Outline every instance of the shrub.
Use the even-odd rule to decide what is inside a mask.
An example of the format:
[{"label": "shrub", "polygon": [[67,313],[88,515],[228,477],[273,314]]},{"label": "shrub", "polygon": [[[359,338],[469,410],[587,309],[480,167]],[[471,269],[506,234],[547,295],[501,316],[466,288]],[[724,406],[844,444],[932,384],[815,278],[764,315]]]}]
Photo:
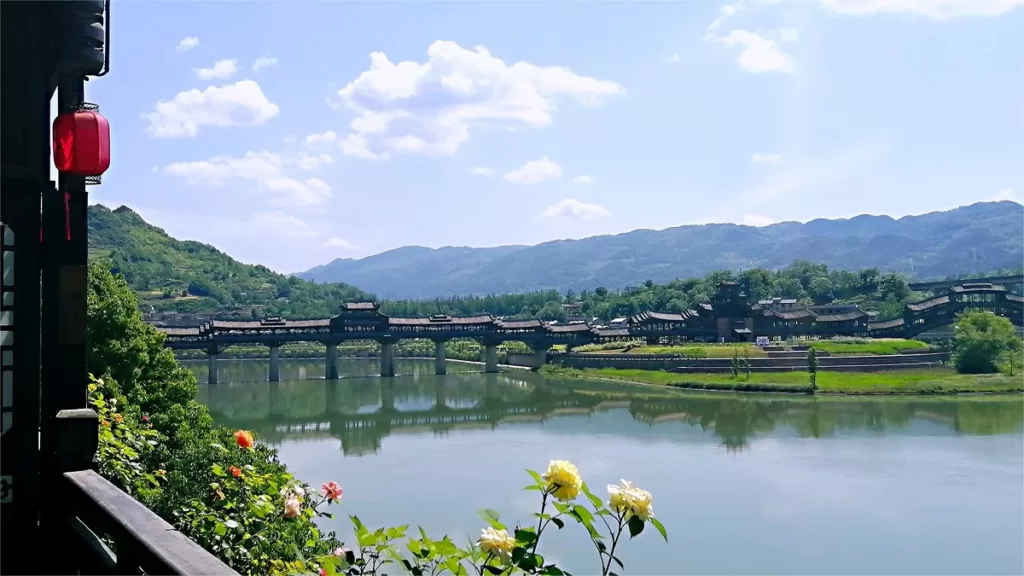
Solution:
[{"label": "shrub", "polygon": [[[667,539],[664,527],[652,514],[650,493],[628,484],[609,486],[608,505],[590,491],[569,462],[552,462],[544,476],[531,471],[535,483],[525,489],[540,492],[541,502],[536,527],[515,527],[511,533],[492,511],[483,514],[489,524],[476,543],[460,549],[448,536],[433,540],[421,529],[416,537],[407,535],[408,526],[369,529],[355,516],[350,517],[356,541],[351,549],[345,548],[333,533],[322,533],[315,520],[332,515],[322,509],[341,502],[342,488],[333,482],[322,485],[319,493],[292,476],[277,458],[276,451],[260,444],[247,431],[234,431],[215,425],[205,407],[197,403],[195,375],[178,365],[170,351],[163,347],[163,335],[142,321],[134,295],[125,282],[100,266],[92,266],[89,277],[89,370],[103,376],[89,384],[89,401],[101,418],[98,458],[101,473],[239,572],[255,574],[378,574],[388,565],[399,564],[414,575],[457,574],[564,574],[557,566],[546,564],[538,551],[539,540],[550,524],[561,530],[569,519],[583,526],[599,555],[604,576],[622,562],[614,555],[625,533],[632,539],[650,523]],[[602,524],[608,529],[604,535],[597,529]]]}]

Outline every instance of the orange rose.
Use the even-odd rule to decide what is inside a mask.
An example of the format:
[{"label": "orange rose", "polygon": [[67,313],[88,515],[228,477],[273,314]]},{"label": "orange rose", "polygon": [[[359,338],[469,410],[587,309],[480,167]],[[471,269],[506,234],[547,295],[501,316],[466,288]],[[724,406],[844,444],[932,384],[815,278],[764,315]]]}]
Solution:
[{"label": "orange rose", "polygon": [[232,476],[236,478],[240,478],[242,474],[242,470],[239,468],[235,466],[231,466],[230,465],[229,470]]},{"label": "orange rose", "polygon": [[254,438],[251,432],[244,430],[239,430],[234,433],[235,440],[239,446],[245,449],[251,449],[254,445]]}]

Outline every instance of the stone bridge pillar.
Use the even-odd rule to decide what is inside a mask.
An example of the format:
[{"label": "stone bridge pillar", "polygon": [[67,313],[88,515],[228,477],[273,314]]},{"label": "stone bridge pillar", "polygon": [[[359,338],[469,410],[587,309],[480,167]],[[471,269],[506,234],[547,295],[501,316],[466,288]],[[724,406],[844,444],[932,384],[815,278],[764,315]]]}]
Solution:
[{"label": "stone bridge pillar", "polygon": [[442,378],[437,378],[435,381],[435,408],[439,409],[443,409],[447,408],[447,380]]},{"label": "stone bridge pillar", "polygon": [[207,350],[208,360],[208,384],[218,384],[218,365],[217,363],[219,350],[215,347]]},{"label": "stone bridge pillar", "polygon": [[484,347],[484,353],[485,373],[498,373],[497,348],[497,344],[486,343]]},{"label": "stone bridge pillar", "polygon": [[270,345],[269,377],[269,381],[274,382],[278,382],[280,379],[280,364],[279,360],[280,344],[274,343]]},{"label": "stone bridge pillar", "polygon": [[326,351],[325,374],[325,380],[335,380],[339,378],[338,359],[338,355],[337,344],[332,343],[327,345]]},{"label": "stone bridge pillar", "polygon": [[442,340],[434,341],[435,347],[435,375],[446,375],[446,367],[445,346],[446,342]]},{"label": "stone bridge pillar", "polygon": [[386,380],[381,382],[381,406],[383,411],[388,411],[390,412],[395,410],[395,402],[393,384],[393,380]]},{"label": "stone bridge pillar", "polygon": [[534,345],[534,357],[531,369],[535,371],[540,369],[547,361],[547,358],[551,345],[546,343],[538,343]]},{"label": "stone bridge pillar", "polygon": [[381,344],[381,352],[380,361],[381,367],[380,372],[382,377],[392,377],[395,375],[394,364],[394,341],[384,341],[379,344]]}]

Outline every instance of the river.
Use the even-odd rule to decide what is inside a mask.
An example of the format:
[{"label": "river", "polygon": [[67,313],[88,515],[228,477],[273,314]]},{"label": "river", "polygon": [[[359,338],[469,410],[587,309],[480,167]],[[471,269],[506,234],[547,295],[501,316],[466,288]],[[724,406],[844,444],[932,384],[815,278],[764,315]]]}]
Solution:
[{"label": "river", "polygon": [[[259,439],[275,446],[294,474],[313,485],[336,479],[344,488],[344,506],[326,526],[349,540],[348,514],[356,514],[370,526],[409,524],[459,539],[476,538],[482,525],[477,510],[497,508],[506,523],[527,522],[538,507],[537,493],[520,490],[531,481],[523,469],[543,470],[551,458],[572,460],[595,493],[624,477],[653,492],[655,512],[669,530],[668,545],[652,529],[626,544],[621,555],[629,574],[1024,574],[1024,402],[1017,398],[843,398],[696,394],[596,381],[549,379],[525,371],[483,375],[477,365],[451,362],[448,376],[434,376],[432,360],[397,360],[395,379],[376,378],[377,360],[342,360],[342,380],[323,381],[323,360],[282,360],[280,383],[268,383],[266,361],[220,361],[219,385],[200,385],[200,398],[223,425],[253,430]],[[571,524],[545,538],[540,551],[577,575],[596,572],[596,555],[581,527]],[[187,363],[205,383],[205,363]]]}]

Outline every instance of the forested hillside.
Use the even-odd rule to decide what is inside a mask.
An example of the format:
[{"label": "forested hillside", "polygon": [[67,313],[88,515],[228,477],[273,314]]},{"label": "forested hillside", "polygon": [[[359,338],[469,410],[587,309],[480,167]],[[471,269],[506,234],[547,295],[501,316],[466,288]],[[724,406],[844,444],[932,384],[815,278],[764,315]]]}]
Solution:
[{"label": "forested hillside", "polygon": [[341,301],[367,299],[371,296],[352,286],[341,283],[317,284],[274,272],[263,266],[243,264],[211,246],[199,242],[178,240],[169,236],[161,229],[147,223],[136,213],[124,206],[111,210],[101,205],[91,205],[88,212],[90,258],[105,258],[110,261],[112,269],[124,275],[133,289],[140,295],[145,310],[248,315],[327,316],[336,312]]},{"label": "forested hillside", "polygon": [[757,268],[778,269],[800,259],[826,264],[829,268],[856,271],[871,267],[917,279],[953,276],[1019,266],[1024,259],[1024,208],[1016,202],[984,202],[948,211],[898,218],[865,215],[839,220],[818,219],[806,223],[786,222],[764,227],[717,224],[678,227],[658,231],[640,230],[618,235],[549,242],[535,246],[508,246],[493,248],[439,248],[405,247],[357,260],[339,259],[299,275],[318,282],[345,281],[386,298],[418,299],[470,294],[491,294],[545,290],[621,289],[648,280],[663,284],[679,278],[701,277],[713,271]]},{"label": "forested hillside", "polygon": [[[374,298],[352,285],[338,283],[320,284],[278,274],[262,266],[242,264],[207,244],[174,239],[124,206],[112,211],[98,204],[89,208],[90,257],[108,259],[112,268],[123,275],[140,295],[146,310],[245,316],[325,317],[336,313],[343,302]],[[603,286],[576,291],[541,290],[491,295],[417,299],[394,299],[382,301],[382,311],[394,316],[422,316],[437,313],[464,315],[483,313],[509,317],[540,317],[547,320],[566,318],[561,306],[565,302],[582,302],[584,314],[606,320],[647,310],[680,311],[710,299],[717,283],[723,280],[748,280],[754,298],[788,297],[807,303],[824,303],[838,300],[853,302],[878,310],[882,319],[897,316],[906,302],[924,296],[910,293],[907,276],[870,267],[857,270],[834,269],[823,263],[797,261],[775,270],[752,268],[740,272],[721,270],[702,275],[662,282],[634,277],[630,286],[619,289]],[[1021,273],[1021,266],[983,269],[976,275]],[[968,276],[959,272],[931,276],[927,279]],[[417,249],[407,249],[406,253],[415,254]]]},{"label": "forested hillside", "polygon": [[[612,290],[602,287],[563,295],[554,290],[480,297],[455,297],[427,300],[385,300],[381,307],[385,312],[397,316],[420,316],[437,313],[468,315],[484,312],[499,315],[531,317],[538,316],[544,319],[566,319],[561,304],[568,302],[581,303],[584,316],[605,320],[651,310],[673,312],[696,308],[699,303],[709,301],[719,282],[726,280],[749,282],[753,299],[766,299],[775,297],[794,298],[804,304],[822,304],[838,301],[856,303],[879,312],[879,320],[899,317],[906,302],[923,298],[925,294],[911,293],[906,277],[896,273],[881,273],[878,269],[870,268],[857,271],[831,270],[826,264],[798,261],[780,270],[753,269],[738,273],[719,271],[700,277],[674,280],[663,285],[649,281],[621,290]],[[995,275],[1020,274],[1023,270],[1019,267],[985,273]]]}]

